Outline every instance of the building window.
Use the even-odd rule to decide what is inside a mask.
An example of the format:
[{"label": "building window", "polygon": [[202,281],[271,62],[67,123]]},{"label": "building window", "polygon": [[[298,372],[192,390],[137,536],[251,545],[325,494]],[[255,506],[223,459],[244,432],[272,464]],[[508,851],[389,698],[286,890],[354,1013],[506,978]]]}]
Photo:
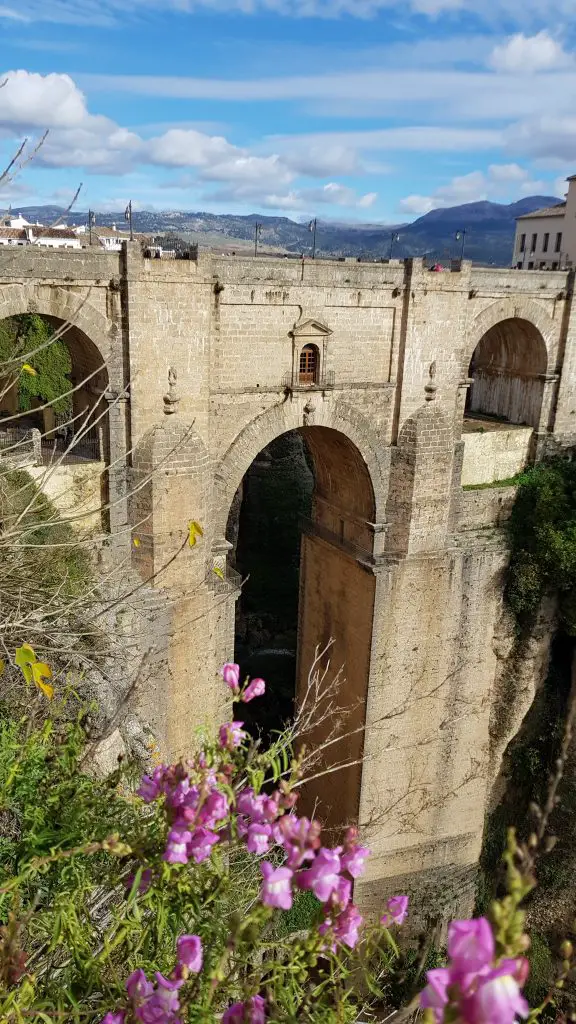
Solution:
[{"label": "building window", "polygon": [[543,242],[543,251],[544,253],[548,252],[550,235],[549,233],[545,233],[544,235]]},{"label": "building window", "polygon": [[552,270],[554,271],[558,270],[558,262],[553,262],[552,265]]},{"label": "building window", "polygon": [[534,268],[534,262],[532,261],[528,263],[528,270],[533,270]]},{"label": "building window", "polygon": [[301,349],[299,364],[299,385],[310,385],[318,382],[319,359],[319,353],[318,349],[315,345],[309,344]]},{"label": "building window", "polygon": [[531,249],[531,253],[535,253],[537,246],[537,233],[533,233],[535,234],[532,234]]},{"label": "building window", "polygon": [[556,254],[561,252],[562,242],[562,237],[563,237],[561,232],[558,232],[556,236],[555,250]]},{"label": "building window", "polygon": [[545,270],[546,268],[546,263],[545,261],[541,261],[539,265],[539,269],[541,270]]},{"label": "building window", "polygon": [[526,244],[526,234],[522,234],[521,236],[520,243],[520,252],[525,252]]}]

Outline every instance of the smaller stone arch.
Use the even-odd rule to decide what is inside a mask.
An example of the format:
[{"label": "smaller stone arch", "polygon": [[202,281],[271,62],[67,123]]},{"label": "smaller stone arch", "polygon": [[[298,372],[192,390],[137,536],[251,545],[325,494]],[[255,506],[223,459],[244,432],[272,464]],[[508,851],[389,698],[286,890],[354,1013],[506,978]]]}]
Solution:
[{"label": "smaller stone arch", "polygon": [[498,418],[514,424],[525,425],[538,429],[540,423],[544,386],[548,363],[548,352],[545,341],[540,331],[532,322],[519,317],[513,317],[496,322],[481,337],[472,355],[468,375],[472,382],[467,399],[467,411],[472,414]]},{"label": "smaller stone arch", "polygon": [[532,325],[540,334],[543,340],[547,351],[549,364],[550,357],[558,330],[558,326],[542,305],[533,299],[518,296],[513,298],[507,297],[491,304],[475,317],[467,331],[465,351],[463,358],[462,373],[465,375],[475,349],[485,334],[499,323],[504,321],[520,319]]}]

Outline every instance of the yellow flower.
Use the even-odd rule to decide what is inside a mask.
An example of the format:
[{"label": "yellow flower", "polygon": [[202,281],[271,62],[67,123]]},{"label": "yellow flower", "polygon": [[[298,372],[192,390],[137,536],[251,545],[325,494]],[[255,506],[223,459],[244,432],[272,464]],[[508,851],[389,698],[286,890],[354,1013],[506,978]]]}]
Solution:
[{"label": "yellow flower", "polygon": [[38,372],[29,364],[27,363],[22,365],[22,371],[28,373],[29,375],[36,376]]}]

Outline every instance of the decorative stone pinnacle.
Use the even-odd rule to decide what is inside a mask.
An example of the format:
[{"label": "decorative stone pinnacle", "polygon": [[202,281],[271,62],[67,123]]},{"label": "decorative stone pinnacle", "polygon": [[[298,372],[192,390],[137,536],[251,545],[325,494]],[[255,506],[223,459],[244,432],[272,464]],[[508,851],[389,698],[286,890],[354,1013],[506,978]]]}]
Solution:
[{"label": "decorative stone pinnacle", "polygon": [[429,381],[425,388],[425,399],[427,402],[434,401],[436,396],[437,387],[434,383],[436,372],[436,362],[435,360],[430,364],[429,371]]},{"label": "decorative stone pinnacle", "polygon": [[178,406],[180,401],[180,397],[177,391],[177,372],[173,367],[169,367],[168,374],[168,392],[164,396],[164,411],[167,416],[175,413],[178,411]]},{"label": "decorative stone pinnacle", "polygon": [[303,422],[305,426],[313,422],[313,419],[315,411],[315,406],[309,401],[307,401],[304,407],[303,412]]}]

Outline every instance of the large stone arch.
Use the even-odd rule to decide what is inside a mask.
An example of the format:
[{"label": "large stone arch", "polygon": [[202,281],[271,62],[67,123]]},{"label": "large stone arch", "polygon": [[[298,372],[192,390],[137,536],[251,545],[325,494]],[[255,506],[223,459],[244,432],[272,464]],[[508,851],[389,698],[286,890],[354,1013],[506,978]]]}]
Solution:
[{"label": "large stone arch", "polygon": [[[323,651],[331,640],[333,644],[322,657],[319,668],[329,670],[323,688],[332,683],[336,689],[328,697],[324,689],[318,695],[316,723],[307,733],[308,744],[321,751],[335,726],[333,715],[323,705],[327,700],[339,708],[342,732],[347,734],[345,745],[331,744],[322,755],[323,770],[345,761],[349,767],[339,773],[336,787],[328,774],[307,786],[303,798],[307,812],[318,812],[326,827],[333,828],[359,820],[361,769],[369,683],[372,673],[374,617],[376,590],[374,551],[382,536],[373,528],[379,512],[383,513],[386,470],[378,458],[376,439],[363,417],[350,407],[313,391],[267,411],[250,422],[239,434],[224,456],[215,478],[218,500],[216,515],[216,540],[224,535],[227,517],[238,488],[251,464],[273,440],[292,431],[300,430],[308,447],[315,478],[312,518],[304,522],[301,535],[296,682],[296,703],[310,702],[309,674],[318,650]],[[233,651],[233,639],[231,635],[228,650]]]},{"label": "large stone arch", "polygon": [[389,466],[388,450],[379,450],[378,440],[369,423],[363,415],[343,402],[323,400],[319,393],[314,392],[274,406],[247,423],[229,446],[215,470],[214,513],[214,535],[216,539],[224,536],[229,511],[235,495],[247,470],[262,450],[274,440],[289,431],[303,427],[321,426],[330,428],[344,435],[355,446],[365,463],[371,480],[374,496],[376,523],[384,516],[388,488]]}]

